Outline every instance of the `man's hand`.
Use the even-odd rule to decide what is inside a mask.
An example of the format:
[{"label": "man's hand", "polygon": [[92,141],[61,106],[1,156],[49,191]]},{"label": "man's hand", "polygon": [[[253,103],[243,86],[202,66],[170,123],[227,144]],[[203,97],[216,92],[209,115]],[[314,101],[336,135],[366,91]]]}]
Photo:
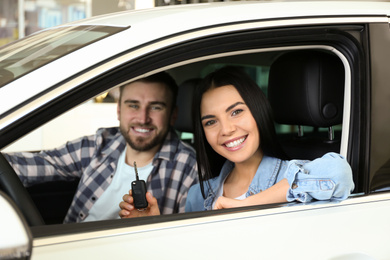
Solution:
[{"label": "man's hand", "polygon": [[144,209],[139,210],[134,207],[134,201],[132,195],[132,189],[131,191],[130,189],[129,194],[125,194],[123,197],[123,201],[119,204],[120,209],[119,216],[122,218],[131,218],[145,216],[160,215],[160,213],[157,202],[157,199],[149,192],[146,193],[146,198],[148,202],[148,207]]}]

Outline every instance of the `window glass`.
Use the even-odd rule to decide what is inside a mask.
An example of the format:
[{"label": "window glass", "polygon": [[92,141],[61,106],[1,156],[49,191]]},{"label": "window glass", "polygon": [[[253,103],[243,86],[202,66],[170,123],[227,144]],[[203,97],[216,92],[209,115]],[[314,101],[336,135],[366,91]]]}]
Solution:
[{"label": "window glass", "polygon": [[78,26],[76,27],[60,27],[56,29],[48,31],[42,31],[18,41],[0,48],[0,87],[13,80],[56,59],[100,39],[121,31],[126,28],[120,27],[94,26]]},{"label": "window glass", "polygon": [[371,71],[375,72],[371,80],[372,82],[368,90],[370,94],[366,97],[371,99],[368,106],[362,108],[370,110],[369,116],[370,131],[366,131],[369,133],[370,147],[369,153],[370,157],[370,191],[385,190],[390,190],[390,140],[389,136],[390,132],[390,118],[387,112],[390,110],[389,93],[389,88],[388,83],[390,79],[390,75],[388,72],[388,64],[390,56],[389,39],[385,32],[387,27],[382,27],[378,25],[372,25],[370,28],[371,45],[370,52],[370,59],[376,62],[371,62]]}]

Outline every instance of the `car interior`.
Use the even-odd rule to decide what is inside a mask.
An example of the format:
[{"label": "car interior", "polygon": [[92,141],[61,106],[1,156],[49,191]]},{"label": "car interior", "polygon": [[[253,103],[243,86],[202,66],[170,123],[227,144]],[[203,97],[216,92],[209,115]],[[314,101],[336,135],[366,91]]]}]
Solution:
[{"label": "car interior", "polygon": [[[182,140],[192,145],[192,135],[193,123],[191,117],[191,103],[194,90],[204,76],[217,68],[227,65],[232,65],[241,67],[253,78],[268,97],[273,109],[278,137],[288,156],[293,159],[314,159],[330,151],[339,152],[340,147],[343,112],[344,90],[345,78],[343,65],[340,59],[334,54],[328,51],[318,49],[271,51],[212,58],[172,68],[166,69],[176,80],[179,86],[177,102],[179,110],[175,128],[180,135]],[[45,224],[58,224],[62,223],[78,184],[78,179],[70,182],[45,183],[26,188],[31,196],[44,220]],[[97,105],[107,105],[116,108],[115,99],[109,97]],[[88,102],[96,102],[96,97]],[[69,137],[63,136],[64,142]],[[111,116],[116,118],[116,114]]]}]

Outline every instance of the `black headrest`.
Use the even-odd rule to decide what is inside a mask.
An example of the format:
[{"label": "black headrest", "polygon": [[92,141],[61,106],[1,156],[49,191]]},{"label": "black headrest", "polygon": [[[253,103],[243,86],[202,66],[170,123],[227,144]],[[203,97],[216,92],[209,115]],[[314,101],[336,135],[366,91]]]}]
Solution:
[{"label": "black headrest", "polygon": [[280,124],[301,125],[320,127],[327,127],[339,124],[342,122],[345,77],[343,65],[341,61],[336,55],[316,50],[304,50],[290,52],[282,55],[271,65],[269,79],[268,95],[274,114],[276,122]]},{"label": "black headrest", "polygon": [[191,133],[195,130],[193,129],[192,110],[192,101],[195,89],[197,85],[202,80],[198,78],[190,79],[185,81],[179,85],[177,98],[178,114],[177,119],[174,126],[177,131],[183,132],[187,132]]}]

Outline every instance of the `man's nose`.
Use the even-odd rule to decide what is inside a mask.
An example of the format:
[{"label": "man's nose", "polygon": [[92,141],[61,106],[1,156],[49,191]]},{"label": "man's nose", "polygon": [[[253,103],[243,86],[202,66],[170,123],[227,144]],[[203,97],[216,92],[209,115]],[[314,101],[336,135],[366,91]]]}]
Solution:
[{"label": "man's nose", "polygon": [[140,109],[138,112],[138,113],[137,117],[139,121],[141,124],[145,124],[150,123],[151,120],[149,110],[145,108],[146,109]]}]

